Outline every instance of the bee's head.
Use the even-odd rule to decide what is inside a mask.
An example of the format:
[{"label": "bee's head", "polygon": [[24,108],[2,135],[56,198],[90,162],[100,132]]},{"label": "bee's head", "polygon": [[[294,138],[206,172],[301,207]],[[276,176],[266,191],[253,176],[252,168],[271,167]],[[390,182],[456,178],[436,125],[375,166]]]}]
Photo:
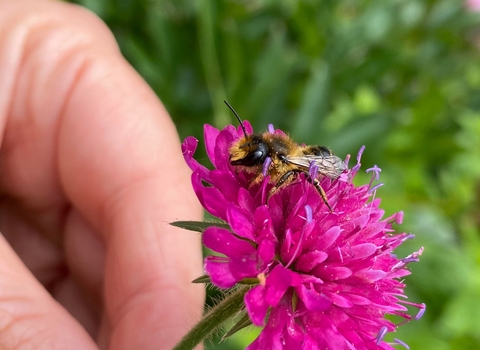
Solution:
[{"label": "bee's head", "polygon": [[230,164],[249,167],[258,165],[263,163],[268,155],[269,150],[267,144],[262,140],[261,136],[255,135],[252,135],[242,138],[233,143],[229,150],[230,152]]},{"label": "bee's head", "polygon": [[230,154],[230,164],[235,165],[249,167],[262,164],[268,155],[268,145],[262,140],[261,136],[255,135],[248,135],[242,120],[230,104],[226,100],[225,103],[231,110],[239,122],[244,134],[244,136],[232,144],[229,150]]}]

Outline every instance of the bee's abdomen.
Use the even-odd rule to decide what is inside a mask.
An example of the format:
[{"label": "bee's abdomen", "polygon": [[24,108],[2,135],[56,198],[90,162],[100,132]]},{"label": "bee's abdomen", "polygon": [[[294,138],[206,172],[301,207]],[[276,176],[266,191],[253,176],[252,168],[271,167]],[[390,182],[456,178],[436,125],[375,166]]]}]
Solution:
[{"label": "bee's abdomen", "polygon": [[310,154],[320,156],[328,157],[333,155],[332,151],[328,148],[327,147],[314,145],[315,146],[307,146],[304,150],[304,154]]}]

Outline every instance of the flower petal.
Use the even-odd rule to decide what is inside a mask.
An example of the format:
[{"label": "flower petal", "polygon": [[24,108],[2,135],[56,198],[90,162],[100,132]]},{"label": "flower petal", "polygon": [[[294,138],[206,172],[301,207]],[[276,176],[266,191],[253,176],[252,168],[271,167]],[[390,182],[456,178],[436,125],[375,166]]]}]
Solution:
[{"label": "flower petal", "polygon": [[246,210],[248,212],[253,212],[254,210],[254,206],[253,199],[249,191],[244,188],[240,188],[238,192],[238,205],[242,208]]},{"label": "flower petal", "polygon": [[195,192],[200,202],[205,209],[214,216],[222,219],[226,221],[227,220],[226,213],[226,208],[228,207],[228,203],[223,195],[217,188],[213,187],[205,187],[202,182],[202,177],[197,171],[192,174],[192,184]]},{"label": "flower petal", "polygon": [[211,279],[212,283],[218,287],[223,288],[229,288],[233,286],[238,280],[234,278],[230,270],[229,266],[228,261],[224,258],[213,256],[208,256],[204,262],[204,269]]},{"label": "flower petal", "polygon": [[326,264],[322,264],[321,266],[318,266],[312,270],[312,274],[326,281],[336,281],[346,279],[352,275],[352,270],[347,267],[343,266],[338,266]]},{"label": "flower petal", "polygon": [[216,164],[215,159],[215,147],[217,138],[220,132],[219,130],[212,126],[208,124],[204,124],[204,139],[206,151],[207,155],[212,163],[212,164]]},{"label": "flower petal", "polygon": [[288,323],[290,323],[290,319],[292,319],[291,312],[285,304],[271,310],[267,324],[255,341],[246,348],[246,350],[286,350],[284,349],[300,350],[301,343],[289,337],[289,333],[284,331]]},{"label": "flower petal", "polygon": [[209,175],[210,175],[211,182],[223,195],[229,203],[236,202],[238,197],[238,193],[241,187],[238,181],[232,172],[227,170],[212,170]]},{"label": "flower petal", "polygon": [[248,216],[248,211],[244,210],[236,205],[229,205],[227,212],[227,222],[231,225],[232,229],[237,235],[241,237],[246,238],[252,241],[255,241],[254,232],[255,232],[255,228],[253,224],[253,218]]},{"label": "flower petal", "polygon": [[193,137],[187,137],[182,144],[182,151],[185,161],[190,168],[194,172],[198,172],[202,178],[208,182],[210,182],[209,175],[210,171],[205,167],[199,163],[193,158],[193,154],[195,153],[198,143],[197,139]]},{"label": "flower petal", "polygon": [[297,286],[301,284],[301,279],[299,275],[288,269],[287,269],[280,265],[277,265],[268,276],[266,280],[265,293],[265,299],[268,304],[272,306],[277,306],[280,300],[283,296],[287,289],[292,286]]},{"label": "flower petal", "polygon": [[246,241],[238,238],[228,230],[221,228],[212,226],[212,227],[207,228],[203,234],[203,241],[205,246],[219,253],[221,253],[229,257],[239,257],[256,256],[256,250],[250,242]]},{"label": "flower petal", "polygon": [[263,325],[269,305],[266,302],[264,296],[265,291],[263,286],[258,285],[246,293],[245,298],[245,303],[250,320],[256,325],[259,326]]},{"label": "flower petal", "polygon": [[310,289],[306,288],[305,285],[301,285],[295,289],[300,298],[304,303],[306,308],[310,311],[324,311],[328,309],[332,305],[332,301],[328,297],[323,294],[318,293],[317,291],[312,288]]},{"label": "flower petal", "polygon": [[274,241],[267,239],[263,239],[258,246],[258,258],[259,270],[264,270],[267,266],[271,264],[271,263],[275,257],[275,249],[276,245]]},{"label": "flower petal", "polygon": [[324,233],[317,238],[315,246],[317,250],[322,251],[326,250],[327,249],[337,240],[340,235],[342,231],[339,226],[335,226],[330,228]]},{"label": "flower petal", "polygon": [[360,295],[356,294],[345,293],[344,295],[356,305],[369,305],[371,304],[371,300],[367,298]]},{"label": "flower petal", "polygon": [[303,253],[299,258],[296,264],[295,263],[295,268],[303,272],[309,272],[315,267],[321,263],[325,261],[328,256],[328,254],[323,251],[315,251],[311,252]]},{"label": "flower petal", "polygon": [[336,350],[359,349],[368,349],[361,346],[363,344],[359,344],[358,348],[347,343],[346,340],[338,330],[330,318],[325,313],[315,313],[312,317],[308,317],[304,322],[307,326],[307,331],[319,344],[320,349]]},{"label": "flower petal", "polygon": [[325,292],[325,296],[326,294],[332,301],[334,305],[343,308],[350,308],[355,305],[354,304],[354,303],[347,298],[339,294],[335,293]]},{"label": "flower petal", "polygon": [[374,254],[378,248],[375,244],[371,243],[362,243],[364,244],[359,244],[351,247],[350,250],[350,260],[357,260],[366,258]]},{"label": "flower petal", "polygon": [[[243,125],[247,133],[247,135],[249,135],[253,134],[253,128],[251,124],[248,120],[244,120],[243,123]],[[242,125],[239,125],[236,130],[237,134],[237,137],[241,137],[244,136],[243,130],[241,126]]]},{"label": "flower petal", "polygon": [[381,279],[385,277],[388,274],[384,271],[380,270],[360,270],[355,273],[354,276],[362,280],[367,283],[372,283]]},{"label": "flower petal", "polygon": [[231,169],[229,161],[230,154],[229,149],[233,141],[237,138],[235,128],[230,125],[225,128],[221,130],[216,139],[214,151],[214,155],[215,161],[212,161],[213,165],[218,169],[225,170]]}]

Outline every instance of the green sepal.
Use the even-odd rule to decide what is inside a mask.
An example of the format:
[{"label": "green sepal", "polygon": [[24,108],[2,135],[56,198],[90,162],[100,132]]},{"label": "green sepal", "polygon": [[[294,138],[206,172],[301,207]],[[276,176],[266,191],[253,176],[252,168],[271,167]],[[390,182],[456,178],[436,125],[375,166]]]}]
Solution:
[{"label": "green sepal", "polygon": [[251,289],[247,285],[239,288],[234,289],[229,293],[217,304],[210,309],[197,324],[173,349],[176,350],[192,350],[206,337],[218,330],[227,322],[244,309],[245,306],[244,301],[245,294]]},{"label": "green sepal", "polygon": [[250,285],[256,285],[260,283],[259,279],[255,278],[245,278],[236,283],[239,283],[237,284]]},{"label": "green sepal", "polygon": [[175,222],[171,222],[170,225],[184,229],[197,232],[203,233],[208,227],[212,227],[212,226],[221,228],[229,230],[231,229],[229,225],[225,222],[217,221],[176,221]]},{"label": "green sepal", "polygon": [[252,323],[247,313],[248,312],[243,312],[241,318],[235,324],[226,334],[222,336],[222,341],[236,333],[241,330],[251,325],[252,325]]},{"label": "green sepal", "polygon": [[210,284],[212,283],[210,278],[209,276],[205,274],[193,280],[192,283],[199,283]]}]

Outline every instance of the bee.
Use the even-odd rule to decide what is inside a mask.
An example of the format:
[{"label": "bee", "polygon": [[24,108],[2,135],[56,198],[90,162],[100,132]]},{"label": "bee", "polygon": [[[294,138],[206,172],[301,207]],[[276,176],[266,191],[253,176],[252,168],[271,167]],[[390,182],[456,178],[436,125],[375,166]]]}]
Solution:
[{"label": "bee", "polygon": [[[265,176],[269,176],[269,181],[275,185],[269,193],[269,197],[280,189],[293,181],[298,175],[303,173],[316,188],[327,207],[332,213],[332,208],[328,202],[325,192],[319,182],[319,178],[325,177],[336,179],[347,168],[343,160],[333,154],[329,148],[322,146],[300,145],[294,142],[289,136],[279,133],[265,132],[261,134],[248,135],[243,122],[230,104],[224,101],[234,114],[243,130],[244,136],[233,142],[229,148],[229,161],[232,166],[239,166],[243,170],[255,174],[250,184],[259,183]],[[311,167],[317,167],[317,174],[316,178],[311,178]]]}]

